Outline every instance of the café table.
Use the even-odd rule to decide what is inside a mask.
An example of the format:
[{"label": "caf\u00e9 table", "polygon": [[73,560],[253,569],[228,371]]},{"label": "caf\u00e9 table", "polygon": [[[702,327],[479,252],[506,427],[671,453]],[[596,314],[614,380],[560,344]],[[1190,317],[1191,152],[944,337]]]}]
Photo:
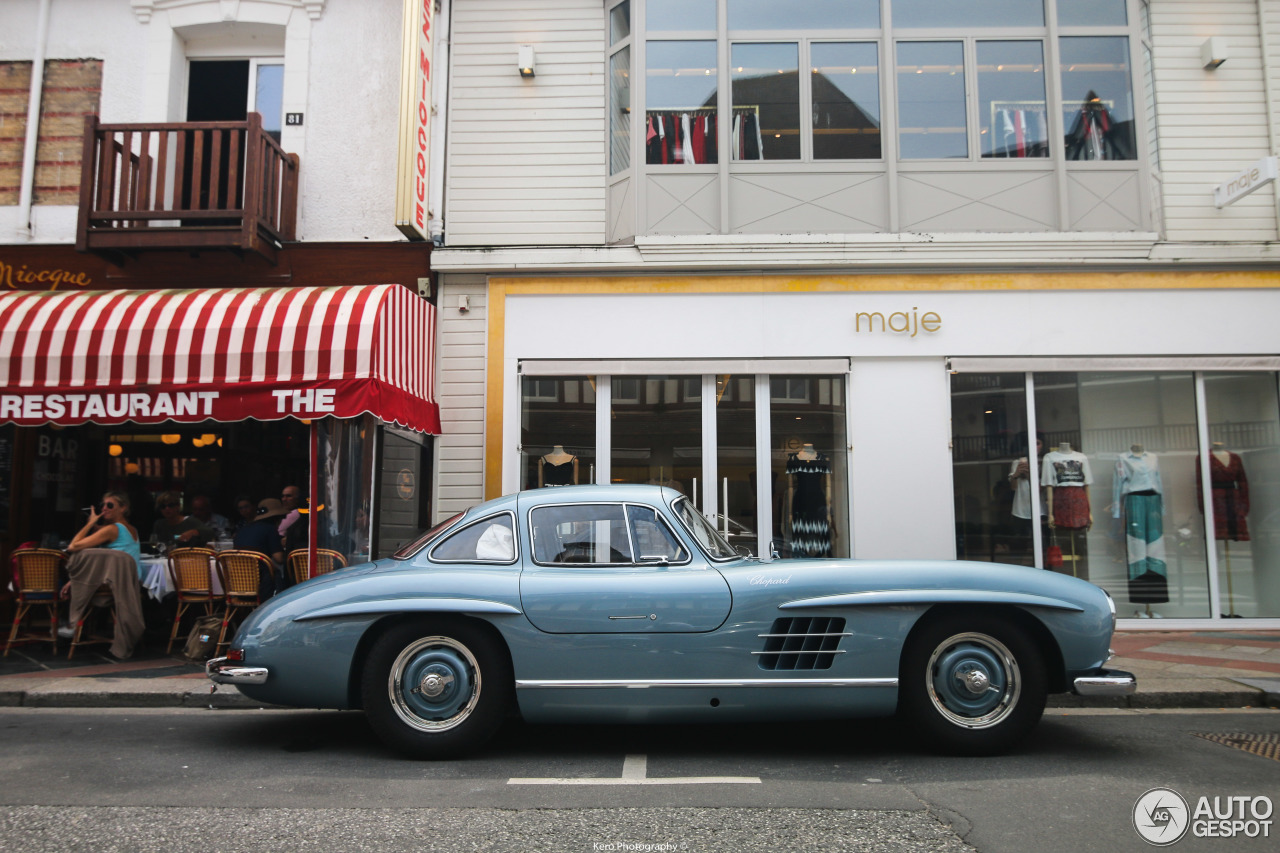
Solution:
[{"label": "caf\u00e9 table", "polygon": [[[159,601],[174,591],[172,578],[168,569],[168,561],[166,557],[144,555],[139,564],[139,579],[142,586],[154,600]],[[216,568],[216,562],[211,558],[210,563],[212,590],[215,595],[222,595],[223,589]]]}]

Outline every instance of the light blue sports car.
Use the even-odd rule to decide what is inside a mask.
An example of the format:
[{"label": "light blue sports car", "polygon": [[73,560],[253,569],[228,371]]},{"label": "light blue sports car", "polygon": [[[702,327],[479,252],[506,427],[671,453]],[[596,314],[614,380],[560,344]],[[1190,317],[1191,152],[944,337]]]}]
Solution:
[{"label": "light blue sports car", "polygon": [[1123,696],[1137,687],[1132,674],[1105,670],[1116,612],[1108,594],[1090,583],[1048,571],[976,562],[812,559],[765,562],[736,553],[680,492],[655,486],[568,486],[528,491],[489,501],[442,523],[390,558],[320,576],[269,600],[244,621],[226,656],[208,662],[208,676],[261,702],[293,706],[364,710],[378,736],[407,755],[424,758],[453,757],[479,748],[514,711],[530,722],[694,722],[837,718],[903,714],[941,750],[983,755],[1008,749],[1033,729],[1050,692]]}]

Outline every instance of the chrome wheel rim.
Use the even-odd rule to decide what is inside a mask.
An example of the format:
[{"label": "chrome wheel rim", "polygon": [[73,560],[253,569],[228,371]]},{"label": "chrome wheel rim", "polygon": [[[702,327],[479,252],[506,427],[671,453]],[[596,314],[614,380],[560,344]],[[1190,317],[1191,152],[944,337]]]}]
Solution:
[{"label": "chrome wheel rim", "polygon": [[389,696],[393,710],[404,723],[420,731],[431,732],[447,731],[463,723],[474,710],[481,691],[481,673],[476,659],[464,645],[449,637],[434,636],[419,639],[406,647],[393,662],[388,680]]},{"label": "chrome wheel rim", "polygon": [[931,656],[925,674],[927,692],[935,709],[950,723],[968,729],[982,729],[997,725],[1013,713],[1020,695],[1022,679],[1017,661],[1007,647],[991,636],[979,633],[961,633],[948,638],[938,645]]}]

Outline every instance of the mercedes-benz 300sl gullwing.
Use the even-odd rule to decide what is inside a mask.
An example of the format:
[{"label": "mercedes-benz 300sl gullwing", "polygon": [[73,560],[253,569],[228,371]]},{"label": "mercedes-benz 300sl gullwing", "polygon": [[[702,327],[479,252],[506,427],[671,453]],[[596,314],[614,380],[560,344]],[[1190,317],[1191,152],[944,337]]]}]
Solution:
[{"label": "mercedes-benz 300sl gullwing", "polygon": [[763,561],[735,552],[684,495],[658,486],[566,486],[527,491],[493,500],[446,520],[391,557],[320,576],[274,596],[245,619],[227,653],[207,663],[208,676],[262,702],[291,706],[363,710],[376,733],[393,748],[417,758],[452,757],[476,750],[515,712],[529,722],[692,722],[826,719],[901,714],[941,751],[987,755],[1012,748],[1036,725],[1049,694],[1123,695],[1136,689],[1132,674],[1105,669],[1116,611],[1108,594],[1093,584],[1049,571],[979,562],[806,559]]}]

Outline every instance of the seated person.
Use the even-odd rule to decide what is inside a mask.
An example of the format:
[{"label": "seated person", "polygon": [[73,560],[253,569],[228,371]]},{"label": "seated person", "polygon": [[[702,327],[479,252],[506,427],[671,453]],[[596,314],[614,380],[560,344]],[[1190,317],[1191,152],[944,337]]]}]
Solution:
[{"label": "seated person", "polygon": [[[101,511],[91,507],[88,521],[67,546],[72,556],[67,565],[69,579],[61,591],[61,597],[71,599],[71,618],[74,623],[83,619],[92,601],[104,585],[111,590],[115,627],[110,653],[119,659],[131,657],[144,629],[140,586],[138,582],[140,551],[136,529],[127,521],[129,502],[127,497],[117,491],[104,494]],[[59,629],[59,636],[73,636],[75,628]]]},{"label": "seated person", "polygon": [[277,529],[280,519],[287,514],[281,502],[274,498],[264,498],[259,502],[255,521],[243,527],[235,533],[233,544],[235,549],[256,551],[267,555],[273,563],[269,575],[264,567],[259,586],[259,596],[265,599],[284,587],[282,580],[282,570],[284,559],[282,541]]},{"label": "seated person", "polygon": [[101,508],[91,507],[88,520],[82,529],[74,536],[67,549],[71,553],[91,548],[106,548],[123,551],[133,558],[136,568],[140,566],[141,554],[137,530],[127,520],[130,507],[129,499],[120,492],[108,492],[103,496]]},{"label": "seated person", "polygon": [[206,547],[215,535],[213,530],[193,516],[183,515],[181,495],[177,492],[167,491],[160,494],[156,500],[156,508],[162,516],[154,524],[152,535],[156,541],[167,547]]}]

